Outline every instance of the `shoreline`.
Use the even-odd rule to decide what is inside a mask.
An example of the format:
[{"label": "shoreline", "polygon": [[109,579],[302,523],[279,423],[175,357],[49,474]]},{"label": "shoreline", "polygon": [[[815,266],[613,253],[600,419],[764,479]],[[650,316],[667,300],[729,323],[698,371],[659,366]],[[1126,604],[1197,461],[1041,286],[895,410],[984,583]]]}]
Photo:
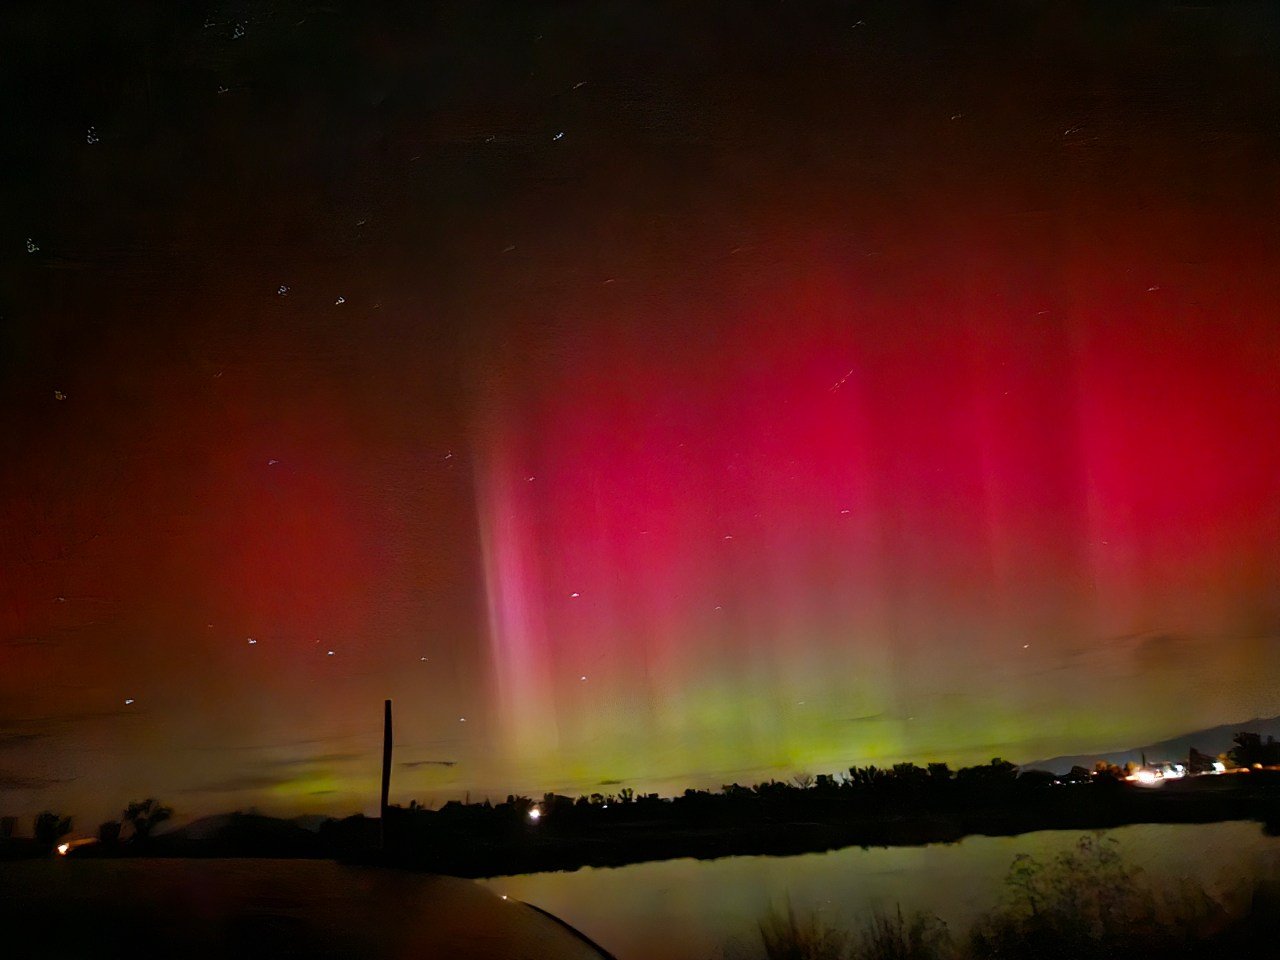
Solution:
[{"label": "shoreline", "polygon": [[1228,822],[1257,823],[1259,831],[1280,836],[1280,813],[1277,796],[1218,798],[1196,803],[1151,801],[1141,797],[1110,809],[1042,810],[994,810],[955,814],[912,814],[781,822],[764,821],[755,826],[723,828],[689,825],[636,824],[634,829],[616,831],[610,836],[541,836],[520,844],[486,844],[470,841],[466,852],[437,850],[434,855],[405,850],[349,858],[348,862],[482,879],[547,872],[570,872],[587,867],[610,868],[675,859],[712,860],[738,856],[788,857],[858,847],[905,847],[957,843],[969,837],[1016,836],[1043,831],[1098,831],[1145,824],[1206,824]]},{"label": "shoreline", "polygon": [[[440,810],[389,807],[386,823],[360,815],[327,821],[315,831],[288,821],[252,814],[230,814],[212,835],[196,838],[177,830],[141,845],[88,843],[68,851],[71,859],[124,857],[320,859],[477,879],[688,858],[706,860],[737,856],[794,856],[853,847],[889,847],[955,843],[971,836],[1013,836],[1047,830],[1095,831],[1140,824],[1203,824],[1233,821],[1255,822],[1266,833],[1280,834],[1280,773],[1255,774],[1248,777],[1207,777],[1169,783],[1154,789],[1108,781],[1031,788],[1018,783],[997,788],[902,791],[891,796],[846,789],[692,791],[673,799],[644,798],[615,804],[583,804],[550,795],[538,802],[513,797],[505,804],[448,805]],[[0,840],[0,861],[53,855],[31,839]],[[385,825],[386,847],[377,846]]]}]

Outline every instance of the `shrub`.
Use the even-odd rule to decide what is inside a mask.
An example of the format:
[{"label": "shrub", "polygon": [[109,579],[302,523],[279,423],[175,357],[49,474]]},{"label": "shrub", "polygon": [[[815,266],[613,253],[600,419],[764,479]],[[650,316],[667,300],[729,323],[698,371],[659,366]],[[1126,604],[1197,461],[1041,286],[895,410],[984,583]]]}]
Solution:
[{"label": "shrub", "polygon": [[892,913],[876,911],[867,922],[858,940],[854,956],[855,960],[940,960],[953,956],[950,934],[945,924],[936,917],[919,911],[905,917],[900,906]]},{"label": "shrub", "polygon": [[767,960],[843,960],[847,955],[848,935],[829,927],[815,915],[810,914],[803,921],[798,918],[789,902],[785,914],[772,912],[758,925]]}]

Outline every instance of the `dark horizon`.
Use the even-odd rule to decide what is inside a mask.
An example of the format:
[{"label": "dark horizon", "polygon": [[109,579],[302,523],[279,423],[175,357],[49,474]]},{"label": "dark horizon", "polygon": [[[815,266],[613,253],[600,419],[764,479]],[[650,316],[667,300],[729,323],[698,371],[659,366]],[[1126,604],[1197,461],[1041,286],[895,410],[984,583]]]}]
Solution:
[{"label": "dark horizon", "polygon": [[[861,765],[857,763],[834,771],[795,770],[789,775],[772,775],[760,780],[727,780],[717,785],[705,780],[678,784],[666,790],[648,789],[645,785],[611,781],[538,791],[520,790],[507,787],[494,792],[465,791],[457,796],[399,796],[395,794],[396,771],[423,765],[423,761],[393,762],[390,784],[378,803],[367,803],[358,809],[296,812],[256,804],[194,815],[169,803],[171,798],[150,798],[165,806],[166,814],[157,836],[200,822],[244,815],[261,816],[288,822],[327,820],[338,821],[357,816],[375,817],[388,806],[401,810],[417,808],[430,811],[452,801],[468,804],[502,803],[514,797],[538,803],[543,795],[572,800],[602,797],[610,803],[626,789],[631,796],[676,799],[690,791],[717,793],[738,786],[754,788],[773,783],[801,786],[801,780],[842,782],[856,769],[875,770],[876,764]],[[994,756],[989,763],[1007,763],[1019,773],[1067,776],[1079,765],[1092,772],[1099,764],[1115,768],[1139,763],[1183,762],[1190,751],[1219,757],[1232,751],[1238,734],[1249,733],[1270,744],[1280,729],[1280,717],[1261,718],[1183,734],[1166,741],[1040,761],[1017,762]],[[92,837],[99,829],[53,800],[38,815],[54,814],[71,820],[70,837]],[[949,770],[952,777],[961,771],[944,761],[903,758],[879,768],[890,775],[902,765],[924,771],[939,766]],[[18,827],[16,836],[23,836],[23,818],[6,809],[0,809],[0,817],[14,817]],[[102,822],[121,821],[120,816],[110,815]],[[972,766],[985,767],[986,760]],[[130,804],[140,801],[131,795]]]}]

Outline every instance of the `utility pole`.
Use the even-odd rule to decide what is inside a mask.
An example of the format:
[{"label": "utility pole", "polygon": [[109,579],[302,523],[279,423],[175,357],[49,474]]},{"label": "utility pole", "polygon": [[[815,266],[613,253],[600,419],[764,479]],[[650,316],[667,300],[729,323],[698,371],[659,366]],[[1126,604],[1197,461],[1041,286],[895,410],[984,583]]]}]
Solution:
[{"label": "utility pole", "polygon": [[386,699],[384,706],[384,727],[380,814],[380,847],[385,850],[386,842],[386,824],[389,802],[389,791],[393,740],[392,729],[392,699]]}]

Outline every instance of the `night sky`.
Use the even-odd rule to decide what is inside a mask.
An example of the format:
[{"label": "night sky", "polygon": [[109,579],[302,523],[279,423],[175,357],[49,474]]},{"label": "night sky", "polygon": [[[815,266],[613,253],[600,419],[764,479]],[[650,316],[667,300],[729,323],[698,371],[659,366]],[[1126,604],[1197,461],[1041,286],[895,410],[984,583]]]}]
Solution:
[{"label": "night sky", "polygon": [[1280,710],[1280,16],[1272,3],[758,2],[5,3],[0,32],[0,813],[59,808],[91,824],[150,794],[186,817],[236,808],[343,813],[376,805],[382,699],[394,698],[398,728],[393,799],[700,787],[909,759],[968,763],[1121,747]]}]

